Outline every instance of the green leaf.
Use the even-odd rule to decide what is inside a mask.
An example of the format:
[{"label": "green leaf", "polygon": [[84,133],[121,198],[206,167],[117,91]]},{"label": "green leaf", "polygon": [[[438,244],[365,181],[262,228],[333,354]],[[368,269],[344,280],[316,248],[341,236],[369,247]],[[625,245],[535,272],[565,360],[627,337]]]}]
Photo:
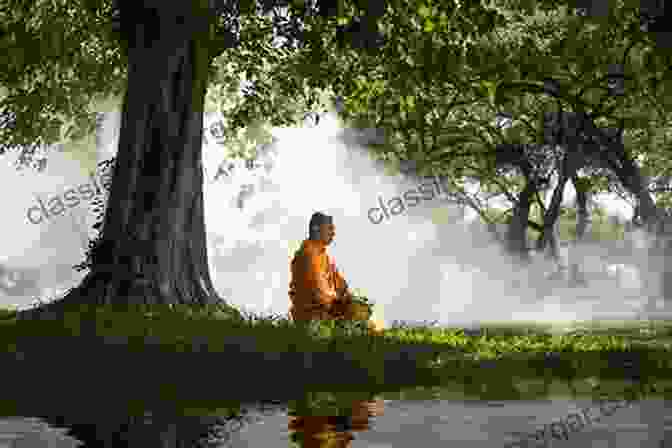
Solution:
[{"label": "green leaf", "polygon": [[486,93],[489,101],[491,105],[495,105],[496,101],[497,87],[497,83],[493,81],[484,80],[480,82],[480,86]]}]

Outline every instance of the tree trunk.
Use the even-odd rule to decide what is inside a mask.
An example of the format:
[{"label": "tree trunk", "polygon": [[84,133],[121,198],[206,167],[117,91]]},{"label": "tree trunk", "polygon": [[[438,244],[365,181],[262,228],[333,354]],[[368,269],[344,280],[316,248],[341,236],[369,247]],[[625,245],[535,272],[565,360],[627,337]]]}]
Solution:
[{"label": "tree trunk", "polygon": [[[669,216],[662,209],[657,206],[648,190],[646,180],[636,162],[624,151],[618,151],[618,163],[612,163],[614,171],[622,185],[637,198],[637,210],[642,223],[650,236],[654,237],[653,245],[649,248],[648,265],[640,272],[647,272],[648,281],[644,282],[646,287],[650,280],[659,283],[660,297],[668,304],[672,299],[672,268],[670,259],[672,258],[672,246],[670,242]],[[652,308],[656,297],[650,297],[647,307]],[[657,289],[654,285],[653,290]]]},{"label": "tree trunk", "polygon": [[582,243],[586,240],[587,236],[591,228],[591,220],[589,206],[589,187],[586,182],[574,175],[572,180],[576,193],[576,209],[577,213],[576,220],[576,240],[574,246],[574,259],[570,264],[570,281],[576,285],[586,285],[586,280],[579,264],[575,260],[580,258],[578,253]]},{"label": "tree trunk", "polygon": [[586,239],[588,234],[591,230],[591,223],[592,223],[589,206],[589,199],[590,191],[580,181],[578,177],[573,176],[572,180],[576,193],[576,208],[577,212],[576,231],[576,239],[578,242],[582,242]]},{"label": "tree trunk", "polygon": [[624,151],[619,158],[619,164],[615,167],[614,171],[619,180],[626,189],[637,198],[639,214],[648,231],[652,233],[659,233],[662,229],[660,226],[664,213],[656,205],[648,190],[645,179],[638,165]]},{"label": "tree trunk", "polygon": [[583,154],[583,143],[577,140],[576,131],[566,129],[560,134],[564,136],[562,142],[566,148],[565,154],[560,162],[558,172],[559,176],[558,183],[553,192],[553,196],[544,216],[544,228],[539,243],[538,249],[543,250],[547,243],[551,243],[550,255],[557,263],[559,259],[559,235],[557,231],[564,190],[567,183],[575,174],[581,165],[585,163],[585,158]]},{"label": "tree trunk", "polygon": [[[581,128],[582,139],[580,143],[591,161],[614,172],[621,183],[627,190],[637,198],[640,217],[649,234],[657,238],[656,246],[650,252],[650,261],[648,269],[658,268],[662,275],[652,274],[661,278],[661,291],[664,298],[672,298],[672,267],[667,267],[661,261],[672,257],[672,245],[668,244],[670,230],[666,228],[670,220],[669,216],[656,205],[648,190],[647,182],[635,160],[628,154],[621,139],[613,138],[621,132],[612,133],[609,137],[607,130],[597,128],[591,119],[585,114],[580,114],[583,116],[573,118],[578,126],[567,126],[568,130],[574,131],[577,127]],[[585,136],[597,144],[585,144]]]},{"label": "tree trunk", "polygon": [[559,259],[559,244],[557,232],[557,222],[560,214],[560,210],[562,203],[564,189],[567,181],[566,177],[561,175],[558,184],[554,190],[551,201],[544,215],[544,221],[542,234],[539,239],[537,245],[537,250],[544,250],[549,244],[549,255],[556,263]]},{"label": "tree trunk", "polygon": [[509,252],[518,258],[521,262],[525,263],[529,262],[529,254],[527,244],[527,232],[530,210],[533,196],[536,191],[534,183],[528,180],[523,190],[520,194],[517,203],[514,208],[513,216],[509,225],[507,236],[507,244]]},{"label": "tree trunk", "polygon": [[220,304],[228,308],[215,291],[209,274],[203,208],[201,157],[204,101],[208,78],[208,68],[213,55],[208,51],[212,25],[207,14],[199,14],[186,8],[182,11],[155,9],[143,9],[141,0],[136,0],[140,5],[122,3],[122,30],[128,46],[128,85],[123,106],[119,146],[100,244],[93,252],[91,270],[80,285],[61,301],[103,304],[178,304],[197,305]]}]

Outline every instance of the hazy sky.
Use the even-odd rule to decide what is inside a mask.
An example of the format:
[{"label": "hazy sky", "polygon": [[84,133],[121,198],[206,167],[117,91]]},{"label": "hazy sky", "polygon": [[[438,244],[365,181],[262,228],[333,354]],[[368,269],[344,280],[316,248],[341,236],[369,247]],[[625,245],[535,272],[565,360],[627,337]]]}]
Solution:
[{"label": "hazy sky", "polygon": [[[78,205],[71,208],[66,207],[63,214],[46,219],[39,223],[31,223],[27,215],[31,207],[39,206],[37,198],[41,199],[46,205],[49,199],[63,194],[67,189],[91,182],[79,164],[63,153],[54,152],[49,155],[49,160],[45,172],[38,173],[28,168],[19,172],[12,165],[17,156],[13,153],[0,158],[0,185],[3,192],[3,227],[0,260],[14,264],[25,259],[28,253],[44,256],[45,250],[38,250],[37,244],[41,236],[54,226],[62,227],[66,221],[72,220],[73,216],[85,216],[88,212],[88,202],[83,201]],[[60,234],[52,234],[53,241],[42,241],[42,249],[52,248],[65,249],[68,244],[60,244],[59,240],[77,235]],[[40,220],[38,212],[31,214],[34,221]],[[21,264],[34,262],[32,261],[21,261]]]}]

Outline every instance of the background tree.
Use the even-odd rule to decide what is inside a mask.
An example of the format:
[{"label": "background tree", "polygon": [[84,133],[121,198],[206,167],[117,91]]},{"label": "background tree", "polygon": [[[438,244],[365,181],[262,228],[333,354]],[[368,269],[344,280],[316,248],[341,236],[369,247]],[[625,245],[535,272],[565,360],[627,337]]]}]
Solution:
[{"label": "background tree", "polygon": [[[387,131],[389,142],[380,149],[381,158],[393,158],[417,161],[421,171],[437,171],[456,179],[465,179],[470,160],[477,159],[483,181],[498,174],[497,149],[509,151],[521,144],[535,145],[537,157],[549,152],[549,145],[561,143],[559,152],[554,155],[555,171],[560,178],[549,208],[545,211],[539,241],[539,249],[556,239],[553,234],[562,210],[562,194],[565,184],[576,175],[602,174],[602,180],[594,184],[592,193],[623,188],[636,198],[647,221],[655,224],[665,214],[654,202],[647,188],[648,179],[639,164],[642,159],[654,158],[659,164],[659,169],[670,164],[664,145],[640,145],[631,140],[633,133],[665,135],[667,103],[655,101],[651,109],[652,89],[661,93],[668,85],[670,52],[660,46],[654,36],[641,28],[642,15],[637,2],[618,2],[601,11],[583,13],[560,2],[529,7],[496,1],[493,8],[494,26],[488,33],[457,40],[442,27],[442,20],[447,14],[440,6],[408,7],[399,22],[410,31],[392,38],[382,50],[366,64],[341,55],[338,66],[351,75],[351,82],[340,85],[344,103],[344,115],[355,126],[376,126]],[[527,124],[511,128],[502,139],[487,129],[495,114],[503,109]],[[517,215],[510,230],[511,248],[521,251],[524,232],[521,227],[534,221]],[[559,91],[546,98],[540,95],[548,78],[560,82]],[[622,82],[609,80],[614,65],[624,67]],[[432,70],[438,57],[450,71]],[[522,200],[534,195],[519,182]],[[478,105],[490,98],[494,111]],[[522,214],[531,208],[524,201],[518,204]],[[512,160],[514,153],[500,155],[499,160]],[[544,117],[551,120],[546,126],[536,126]],[[559,112],[563,112],[563,120],[557,120]]]}]

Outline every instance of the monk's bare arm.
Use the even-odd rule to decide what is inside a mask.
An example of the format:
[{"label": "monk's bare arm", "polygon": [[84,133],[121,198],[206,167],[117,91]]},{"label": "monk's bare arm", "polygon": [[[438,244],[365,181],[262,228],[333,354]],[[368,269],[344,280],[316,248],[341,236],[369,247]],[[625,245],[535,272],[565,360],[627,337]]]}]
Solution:
[{"label": "monk's bare arm", "polygon": [[336,283],[336,288],[337,296],[342,300],[346,300],[351,299],[352,294],[349,289],[348,285],[346,281],[338,269],[335,269],[334,271]]}]

